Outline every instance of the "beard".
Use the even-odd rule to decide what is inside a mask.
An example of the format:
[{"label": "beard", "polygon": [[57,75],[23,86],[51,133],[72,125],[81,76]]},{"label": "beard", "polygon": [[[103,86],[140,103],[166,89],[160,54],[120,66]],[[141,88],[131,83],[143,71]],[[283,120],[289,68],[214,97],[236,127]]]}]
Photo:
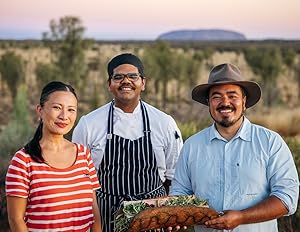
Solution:
[{"label": "beard", "polygon": [[243,117],[243,113],[241,113],[239,117],[233,120],[229,120],[229,118],[224,118],[221,120],[215,122],[217,123],[223,127],[229,128],[230,127],[233,125]]},{"label": "beard", "polygon": [[[243,109],[241,113],[238,117],[231,119],[228,117],[224,117],[220,120],[215,119],[211,113],[210,109],[209,111],[211,116],[215,122],[217,124],[223,127],[228,128],[232,126],[241,119],[244,115],[245,110]],[[231,110],[235,111],[237,110],[233,107],[221,107],[216,110],[220,110],[233,109]]]}]

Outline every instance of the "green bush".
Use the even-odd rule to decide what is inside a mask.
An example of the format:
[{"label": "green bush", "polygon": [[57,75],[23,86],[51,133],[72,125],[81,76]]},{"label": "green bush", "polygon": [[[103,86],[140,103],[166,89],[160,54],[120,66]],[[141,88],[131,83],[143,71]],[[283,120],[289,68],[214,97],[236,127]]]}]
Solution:
[{"label": "green bush", "polygon": [[23,146],[29,139],[32,134],[33,128],[32,130],[32,125],[30,117],[28,97],[27,96],[26,87],[23,85],[21,85],[18,90],[19,90],[15,100],[14,109],[12,113],[11,119],[0,135],[0,143],[2,147],[1,150],[1,155],[2,165],[6,166],[7,163],[5,161],[9,160],[16,150]]},{"label": "green bush", "polygon": [[18,90],[19,90],[15,100],[14,110],[11,118],[9,122],[0,135],[1,152],[0,155],[1,162],[0,165],[0,224],[1,226],[0,231],[8,231],[8,226],[6,206],[5,189],[5,178],[8,165],[11,158],[14,153],[28,141],[32,133],[32,124],[30,119],[29,106],[26,90],[26,86],[20,86]]},{"label": "green bush", "polygon": [[9,88],[14,99],[16,96],[18,86],[21,81],[24,81],[25,75],[24,66],[22,58],[14,53],[15,52],[8,51],[10,52],[7,52],[1,57],[0,62],[0,73],[3,79],[6,83]]},{"label": "green bush", "polygon": [[[283,229],[282,231],[300,231],[300,201],[298,201],[298,206],[297,210],[295,214],[291,216],[286,218],[282,218],[280,222]],[[296,166],[298,172],[298,176],[299,176],[300,170],[300,140],[295,137],[290,137],[285,139],[293,155]],[[289,230],[287,230],[287,225],[290,225],[292,228]]]},{"label": "green bush", "polygon": [[178,126],[181,132],[183,140],[184,141],[191,136],[197,133],[201,130],[207,127],[212,123],[210,118],[206,118],[204,116],[199,122],[195,122],[181,123],[179,121]]}]

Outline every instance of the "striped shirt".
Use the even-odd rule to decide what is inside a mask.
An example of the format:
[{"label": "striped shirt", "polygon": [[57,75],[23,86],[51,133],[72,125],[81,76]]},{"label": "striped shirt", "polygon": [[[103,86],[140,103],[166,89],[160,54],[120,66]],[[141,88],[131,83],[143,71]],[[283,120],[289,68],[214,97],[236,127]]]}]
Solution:
[{"label": "striped shirt", "polygon": [[24,219],[29,231],[88,231],[94,222],[92,209],[93,195],[93,190],[100,188],[96,172],[88,149],[82,145],[76,143],[77,149],[77,157],[75,163],[70,167],[62,169],[55,168],[50,166],[45,163],[37,163],[22,149],[17,152],[13,158],[7,172],[6,181],[6,195],[27,198],[28,201]]}]

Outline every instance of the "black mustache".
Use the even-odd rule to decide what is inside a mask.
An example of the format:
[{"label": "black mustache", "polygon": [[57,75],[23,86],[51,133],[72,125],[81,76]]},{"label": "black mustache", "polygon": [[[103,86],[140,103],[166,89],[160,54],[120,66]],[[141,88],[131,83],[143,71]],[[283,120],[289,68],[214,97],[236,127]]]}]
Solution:
[{"label": "black mustache", "polygon": [[217,108],[218,112],[220,110],[231,110],[235,111],[235,107],[227,106],[221,106]]},{"label": "black mustache", "polygon": [[134,88],[131,84],[122,84],[119,88],[127,87]]}]

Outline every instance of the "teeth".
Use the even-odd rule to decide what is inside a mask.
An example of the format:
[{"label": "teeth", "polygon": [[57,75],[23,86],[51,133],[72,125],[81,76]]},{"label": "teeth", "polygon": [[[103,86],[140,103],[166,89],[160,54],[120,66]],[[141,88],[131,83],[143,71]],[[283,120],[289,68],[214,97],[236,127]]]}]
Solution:
[{"label": "teeth", "polygon": [[222,110],[219,112],[224,113],[229,113],[233,111],[230,109],[226,110]]},{"label": "teeth", "polygon": [[131,90],[133,88],[127,87],[123,87],[120,89],[125,90]]}]

